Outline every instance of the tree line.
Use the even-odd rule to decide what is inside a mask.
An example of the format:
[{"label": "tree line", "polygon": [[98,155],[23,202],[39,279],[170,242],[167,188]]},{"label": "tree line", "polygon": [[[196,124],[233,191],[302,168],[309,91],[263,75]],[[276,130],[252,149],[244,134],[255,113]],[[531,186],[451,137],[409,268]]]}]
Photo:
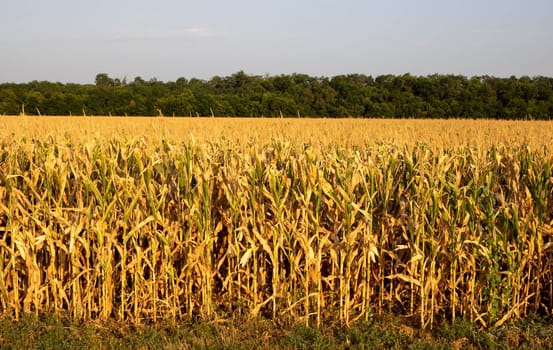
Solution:
[{"label": "tree line", "polygon": [[66,84],[43,81],[35,81],[27,83],[0,83],[0,114],[55,115],[75,115],[208,116],[285,117],[289,116],[312,117],[456,118],[534,119],[549,120],[553,115],[553,78],[540,76],[500,78],[491,76],[431,75],[427,76],[399,75],[382,75],[375,77],[359,74],[342,75],[331,77],[314,77],[303,74],[295,74],[272,76],[249,75],[241,71],[225,77],[216,76],[208,80],[179,78],[175,81],[163,82],[154,78],[147,81],[137,76],[133,81],[111,77],[104,73],[97,74],[94,84]]}]

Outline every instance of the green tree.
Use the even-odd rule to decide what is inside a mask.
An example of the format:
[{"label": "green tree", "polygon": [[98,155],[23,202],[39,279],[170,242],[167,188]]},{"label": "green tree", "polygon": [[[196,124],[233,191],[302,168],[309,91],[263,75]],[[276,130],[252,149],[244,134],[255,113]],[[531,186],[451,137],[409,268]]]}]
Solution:
[{"label": "green tree", "polygon": [[20,109],[20,103],[18,102],[18,98],[13,88],[10,87],[0,88],[0,114],[15,115],[19,113]]},{"label": "green tree", "polygon": [[98,87],[114,87],[116,84],[115,80],[109,77],[108,74],[104,73],[100,73],[96,75],[95,81],[95,85]]}]

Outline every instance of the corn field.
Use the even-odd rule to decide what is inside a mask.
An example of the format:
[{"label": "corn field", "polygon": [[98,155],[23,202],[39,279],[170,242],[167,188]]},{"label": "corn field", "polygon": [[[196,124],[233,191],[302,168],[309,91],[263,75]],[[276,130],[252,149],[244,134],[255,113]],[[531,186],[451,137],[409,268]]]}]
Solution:
[{"label": "corn field", "polygon": [[118,320],[133,323],[203,319],[226,319],[243,316],[290,320],[320,327],[326,320],[348,325],[386,312],[415,318],[424,329],[438,322],[463,318],[489,328],[534,313],[553,316],[553,157],[548,146],[514,145],[434,147],[422,142],[410,145],[382,142],[345,147],[338,142],[316,147],[310,143],[279,139],[244,143],[222,138],[210,142],[126,136],[94,137],[79,141],[67,136],[34,138],[12,136],[0,139],[0,311],[18,317],[23,313],[51,313],[67,315],[76,320]]}]

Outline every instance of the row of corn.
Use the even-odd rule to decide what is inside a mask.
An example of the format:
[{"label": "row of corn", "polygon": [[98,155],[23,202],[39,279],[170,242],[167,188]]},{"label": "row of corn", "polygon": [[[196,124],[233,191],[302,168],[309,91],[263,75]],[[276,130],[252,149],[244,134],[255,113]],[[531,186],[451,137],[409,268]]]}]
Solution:
[{"label": "row of corn", "polygon": [[228,140],[200,144],[168,141],[150,142],[144,138],[97,139],[83,142],[45,138],[41,141],[14,137],[0,143],[0,309],[17,317],[23,313],[57,313],[77,319],[115,319],[134,323],[257,316],[294,321],[316,326],[330,319],[346,325],[389,312],[417,319],[422,327],[431,327],[434,323],[462,318],[487,326],[499,325],[507,320],[535,313],[553,315],[553,156],[545,149],[501,145],[484,150],[470,147],[435,148],[422,144],[402,147],[384,144],[345,148],[338,145],[321,147],[279,140],[266,143],[234,144]]}]

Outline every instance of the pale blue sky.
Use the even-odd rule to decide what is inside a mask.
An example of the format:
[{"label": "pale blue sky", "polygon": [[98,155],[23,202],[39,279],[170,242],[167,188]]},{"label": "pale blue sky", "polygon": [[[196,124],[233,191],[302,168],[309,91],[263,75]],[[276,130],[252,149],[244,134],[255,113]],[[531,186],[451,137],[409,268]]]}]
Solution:
[{"label": "pale blue sky", "polygon": [[547,0],[299,0],[259,1],[247,0],[206,0],[202,1],[152,0],[0,0],[0,82],[24,82],[35,80],[86,83],[93,82],[96,74],[102,72],[114,77],[132,79],[137,76],[168,81],[183,77],[208,79],[215,75],[225,76],[241,70],[249,74],[276,74],[304,73],[316,76],[330,76],[352,73],[372,75],[410,73],[414,75],[446,74],[511,76],[534,75],[553,76],[553,0]]}]

